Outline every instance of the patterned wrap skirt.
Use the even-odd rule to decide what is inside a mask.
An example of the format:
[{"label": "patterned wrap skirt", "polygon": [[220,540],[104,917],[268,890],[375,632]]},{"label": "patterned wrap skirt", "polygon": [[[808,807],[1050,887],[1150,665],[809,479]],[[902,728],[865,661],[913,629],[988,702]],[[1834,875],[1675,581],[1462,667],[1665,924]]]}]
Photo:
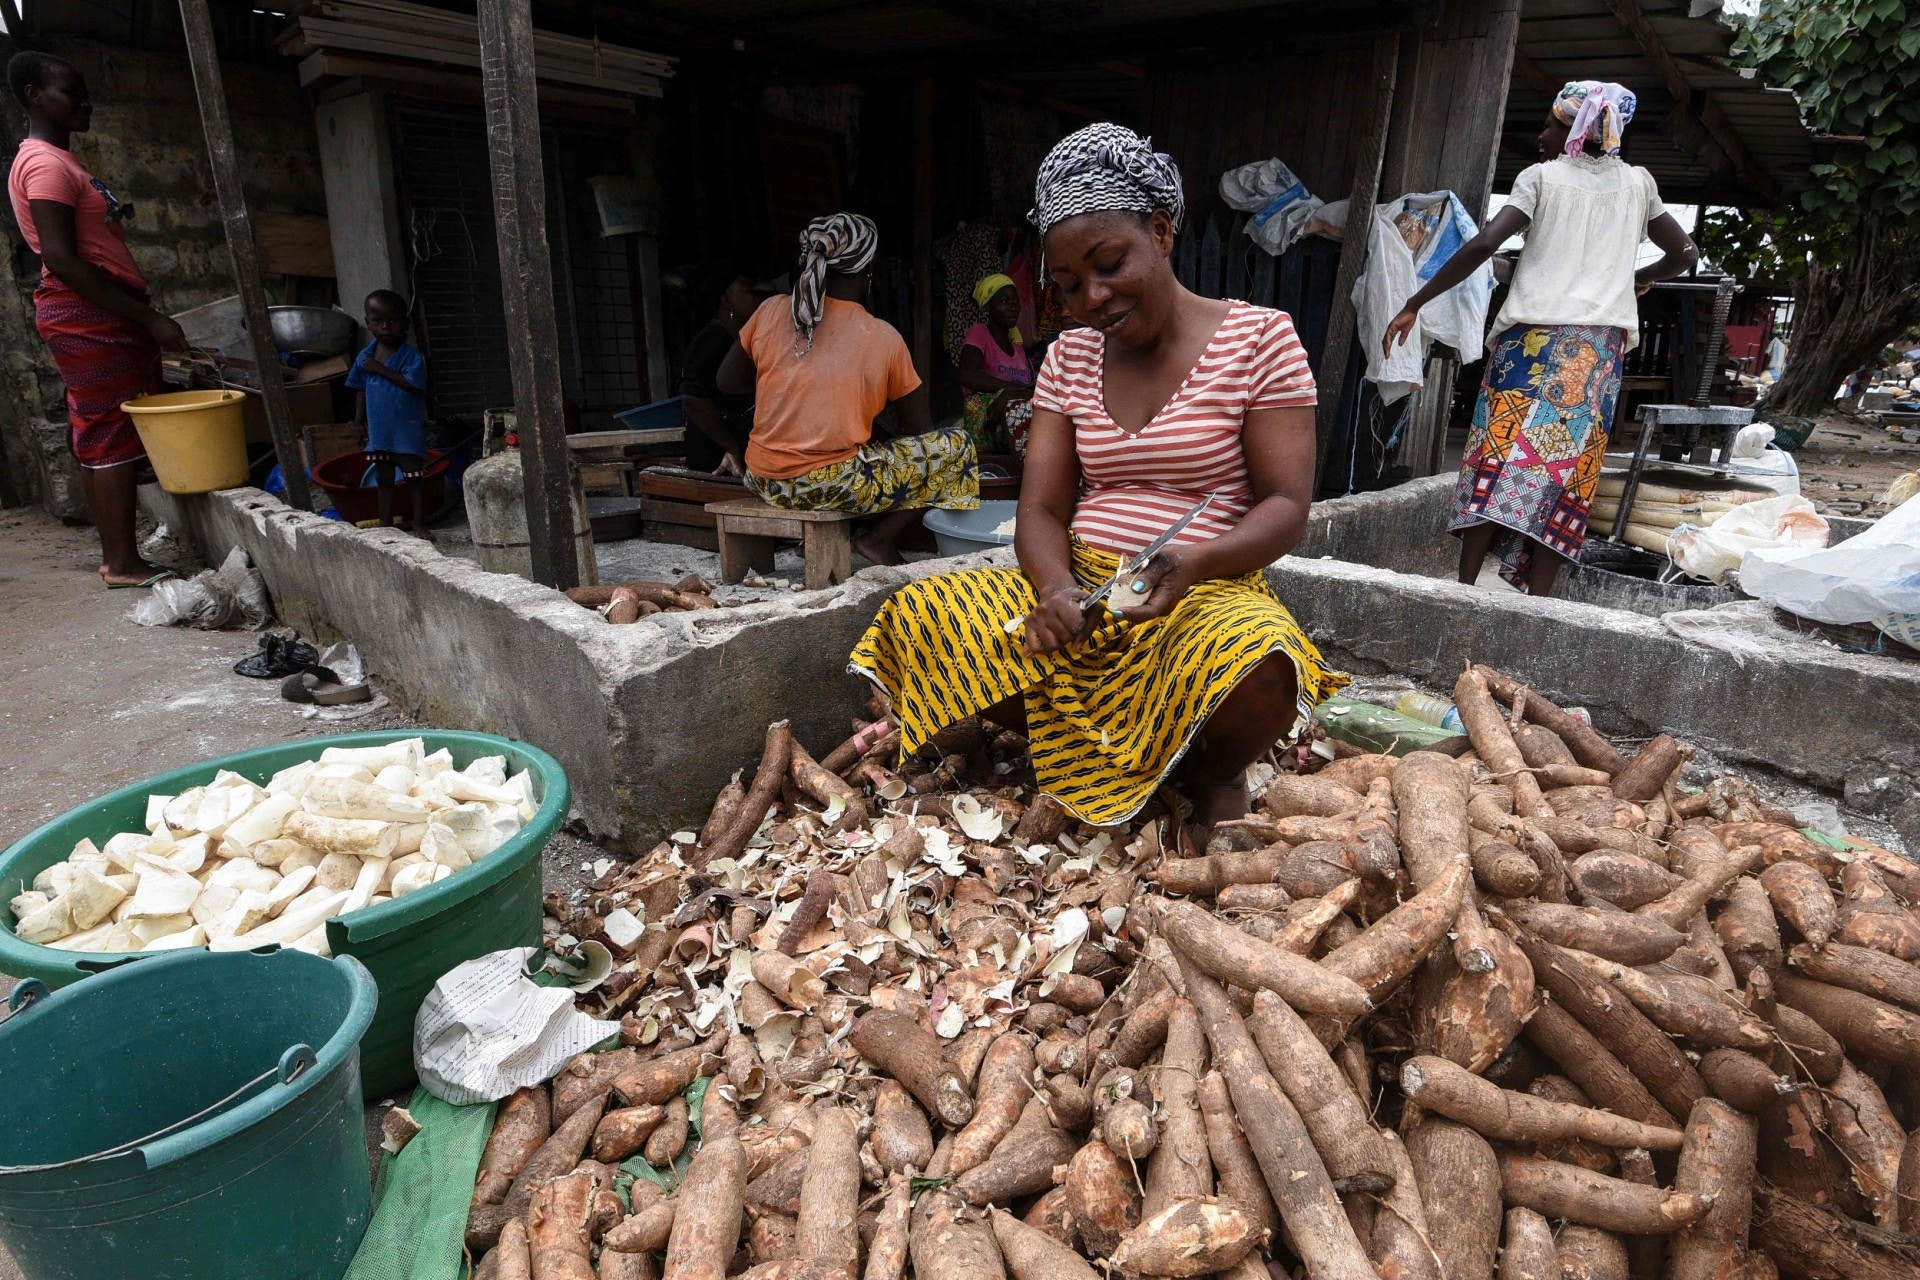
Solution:
[{"label": "patterned wrap skirt", "polygon": [[[1332,671],[1260,573],[1202,582],[1190,590],[1167,617],[1134,625],[1110,614],[1083,645],[1040,657],[1027,656],[1004,625],[1034,609],[1037,594],[1019,569],[980,569],[923,579],[892,595],[850,657],[849,670],[872,681],[891,698],[905,752],[918,751],[940,729],[1016,695],[1022,695],[1038,786],[1083,821],[1104,826],[1128,821],[1149,800],[1228,693],[1270,654],[1285,653],[1297,671],[1299,716],[1348,683],[1348,676]],[[1073,539],[1072,568],[1081,586],[1091,591],[1118,571],[1120,557]]]},{"label": "patterned wrap skirt", "polygon": [[[71,452],[83,468],[103,469],[145,458],[145,451],[132,420],[122,407],[125,402],[163,389],[160,348],[144,327],[83,298],[55,280],[44,277],[35,292],[36,325],[65,383]],[[145,295],[121,285],[145,302]]]},{"label": "patterned wrap skirt", "polygon": [[1622,372],[1627,333],[1619,327],[1515,325],[1499,334],[1488,357],[1448,526],[1453,533],[1487,522],[1504,527],[1493,548],[1509,581],[1524,582],[1534,542],[1576,560],[1585,541],[1589,512],[1599,480]]},{"label": "patterned wrap skirt", "polygon": [[856,515],[878,515],[894,511],[933,508],[965,511],[979,507],[978,463],[973,443],[963,428],[953,427],[884,441],[869,441],[853,456],[790,479],[769,479],[747,472],[745,485],[771,507],[793,510],[832,511]]}]

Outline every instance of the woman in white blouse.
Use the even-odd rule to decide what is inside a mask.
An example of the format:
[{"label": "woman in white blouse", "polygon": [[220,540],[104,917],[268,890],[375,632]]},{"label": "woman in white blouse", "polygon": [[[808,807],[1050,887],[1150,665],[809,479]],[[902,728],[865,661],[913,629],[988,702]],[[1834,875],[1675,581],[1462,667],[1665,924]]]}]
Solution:
[{"label": "woman in white blouse", "polygon": [[[1513,235],[1526,233],[1506,301],[1492,326],[1486,367],[1448,528],[1462,538],[1460,581],[1475,582],[1489,550],[1498,554],[1508,581],[1534,595],[1550,595],[1562,562],[1578,558],[1604,457],[1625,353],[1638,344],[1637,298],[1653,283],[1685,273],[1699,257],[1688,236],[1664,208],[1651,173],[1620,159],[1620,135],[1635,113],[1635,96],[1619,84],[1579,80],[1560,90],[1538,140],[1541,160],[1516,177],[1508,203],[1413,296],[1386,329],[1385,348],[1405,340],[1421,307],[1462,281]],[[1635,256],[1642,239],[1651,239],[1665,256],[1636,272]]]}]

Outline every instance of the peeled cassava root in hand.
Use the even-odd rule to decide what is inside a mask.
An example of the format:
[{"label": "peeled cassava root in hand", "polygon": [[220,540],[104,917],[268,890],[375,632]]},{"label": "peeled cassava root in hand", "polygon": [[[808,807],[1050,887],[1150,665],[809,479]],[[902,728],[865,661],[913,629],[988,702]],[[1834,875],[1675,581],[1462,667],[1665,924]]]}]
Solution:
[{"label": "peeled cassava root in hand", "polygon": [[[1455,687],[1471,752],[1347,756],[1318,774],[1283,773],[1195,851],[1157,807],[1126,830],[1094,831],[1020,784],[1021,740],[970,720],[904,760],[883,705],[834,751],[773,726],[762,763],[723,790],[692,846],[668,844],[592,886],[562,919],[574,937],[596,938],[619,909],[643,922],[614,975],[580,1005],[622,1024],[622,1048],[576,1059],[552,1083],[504,1102],[476,1184],[469,1237],[485,1275],[610,1280],[1037,1280],[1206,1275],[1241,1280],[1734,1280],[1919,1277],[1920,1109],[1920,873],[1885,849],[1830,847],[1797,830],[1742,777],[1697,778],[1687,747],[1667,736],[1625,753],[1514,678],[1475,668]],[[637,1180],[629,1212],[607,1189],[615,1162],[663,1161],[682,1148],[692,1160],[672,1194]]]}]

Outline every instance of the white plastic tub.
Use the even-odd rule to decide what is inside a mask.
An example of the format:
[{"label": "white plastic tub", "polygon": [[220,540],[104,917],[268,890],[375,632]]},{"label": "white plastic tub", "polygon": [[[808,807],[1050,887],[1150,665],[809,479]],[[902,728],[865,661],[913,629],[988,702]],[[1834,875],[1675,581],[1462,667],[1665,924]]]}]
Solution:
[{"label": "white plastic tub", "polygon": [[978,509],[967,511],[931,510],[923,518],[924,525],[934,533],[940,556],[949,557],[971,554],[1011,544],[1014,540],[1013,532],[997,533],[996,528],[1013,517],[1018,505],[1015,500],[982,501]]}]

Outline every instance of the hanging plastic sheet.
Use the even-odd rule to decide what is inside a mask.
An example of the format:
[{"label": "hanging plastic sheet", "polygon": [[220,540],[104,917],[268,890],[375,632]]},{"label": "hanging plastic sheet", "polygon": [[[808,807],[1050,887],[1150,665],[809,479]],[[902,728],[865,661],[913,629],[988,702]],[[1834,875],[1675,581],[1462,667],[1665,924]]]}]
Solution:
[{"label": "hanging plastic sheet", "polygon": [[1323,205],[1282,160],[1276,158],[1235,168],[1222,175],[1219,186],[1222,200],[1233,209],[1253,215],[1246,226],[1246,234],[1269,253],[1278,256],[1304,234],[1308,222]]},{"label": "hanging plastic sheet", "polygon": [[1469,278],[1421,308],[1414,331],[1388,355],[1382,353],[1382,339],[1390,321],[1408,301],[1479,229],[1451,191],[1408,194],[1374,207],[1368,234],[1367,262],[1353,289],[1359,334],[1367,356],[1366,378],[1376,383],[1382,401],[1391,404],[1423,385],[1427,349],[1433,342],[1444,342],[1470,360],[1485,340],[1486,312],[1495,283],[1490,263],[1481,265]]}]

